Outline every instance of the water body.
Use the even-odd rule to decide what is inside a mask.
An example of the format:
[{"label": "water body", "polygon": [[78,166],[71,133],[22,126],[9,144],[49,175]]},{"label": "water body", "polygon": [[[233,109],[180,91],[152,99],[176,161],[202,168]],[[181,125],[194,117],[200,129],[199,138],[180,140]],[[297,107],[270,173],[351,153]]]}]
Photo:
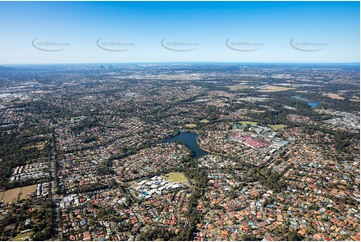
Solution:
[{"label": "water body", "polygon": [[165,143],[170,143],[176,141],[180,141],[193,151],[195,159],[196,158],[199,158],[209,153],[201,149],[200,148],[197,142],[197,140],[198,134],[190,132],[180,132],[179,134],[166,140]]},{"label": "water body", "polygon": [[309,100],[305,98],[298,96],[293,96],[293,98],[294,98],[305,101],[307,102],[310,108],[312,108],[316,107],[320,105],[320,103],[316,101],[312,102]]},{"label": "water body", "polygon": [[309,100],[308,105],[312,108],[316,107],[320,105],[320,103],[316,101],[317,102],[310,102]]}]

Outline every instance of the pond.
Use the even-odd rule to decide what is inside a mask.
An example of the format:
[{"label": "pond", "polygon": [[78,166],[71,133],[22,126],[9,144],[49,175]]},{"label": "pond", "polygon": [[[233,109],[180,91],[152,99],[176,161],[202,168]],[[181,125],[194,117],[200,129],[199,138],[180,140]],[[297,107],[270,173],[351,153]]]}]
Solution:
[{"label": "pond", "polygon": [[200,148],[197,142],[197,140],[198,134],[190,132],[180,132],[179,134],[166,140],[165,143],[170,143],[175,141],[179,141],[186,145],[187,147],[193,151],[195,159],[196,158],[198,158],[207,154],[209,153],[201,149]]},{"label": "pond", "polygon": [[305,98],[298,96],[293,96],[293,98],[294,98],[305,101],[307,102],[310,108],[312,108],[316,107],[320,105],[320,103],[316,101],[313,102]]}]

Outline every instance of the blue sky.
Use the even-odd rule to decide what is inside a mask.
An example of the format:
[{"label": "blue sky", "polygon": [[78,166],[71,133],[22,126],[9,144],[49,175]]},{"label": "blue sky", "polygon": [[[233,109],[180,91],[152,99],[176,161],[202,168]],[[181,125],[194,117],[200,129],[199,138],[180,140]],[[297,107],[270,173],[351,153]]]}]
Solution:
[{"label": "blue sky", "polygon": [[157,62],[180,61],[241,62],[359,62],[360,44],[359,2],[0,2],[0,64],[73,63]]}]

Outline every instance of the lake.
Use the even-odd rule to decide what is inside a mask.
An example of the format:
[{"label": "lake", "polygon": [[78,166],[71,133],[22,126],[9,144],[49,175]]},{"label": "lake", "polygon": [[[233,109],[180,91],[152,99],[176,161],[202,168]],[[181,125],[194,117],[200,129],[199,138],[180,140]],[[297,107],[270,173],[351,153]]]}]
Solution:
[{"label": "lake", "polygon": [[308,103],[309,107],[313,108],[319,106],[320,104],[320,103],[316,101],[312,102],[309,100],[305,98],[298,96],[293,96],[293,98],[294,98],[305,101]]},{"label": "lake", "polygon": [[179,134],[166,140],[165,143],[170,143],[175,141],[179,141],[186,145],[187,147],[193,151],[195,159],[196,158],[198,158],[207,154],[209,153],[201,149],[200,148],[197,142],[197,140],[198,134],[190,132],[180,132]]}]

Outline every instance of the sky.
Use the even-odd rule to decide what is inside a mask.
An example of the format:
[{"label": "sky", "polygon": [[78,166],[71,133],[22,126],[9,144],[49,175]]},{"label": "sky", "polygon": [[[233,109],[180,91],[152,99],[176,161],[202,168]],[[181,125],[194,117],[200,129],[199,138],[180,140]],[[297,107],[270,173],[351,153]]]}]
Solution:
[{"label": "sky", "polygon": [[0,64],[101,63],[152,62],[218,62],[307,63],[339,63],[360,62],[360,2],[354,2],[0,2]]}]

